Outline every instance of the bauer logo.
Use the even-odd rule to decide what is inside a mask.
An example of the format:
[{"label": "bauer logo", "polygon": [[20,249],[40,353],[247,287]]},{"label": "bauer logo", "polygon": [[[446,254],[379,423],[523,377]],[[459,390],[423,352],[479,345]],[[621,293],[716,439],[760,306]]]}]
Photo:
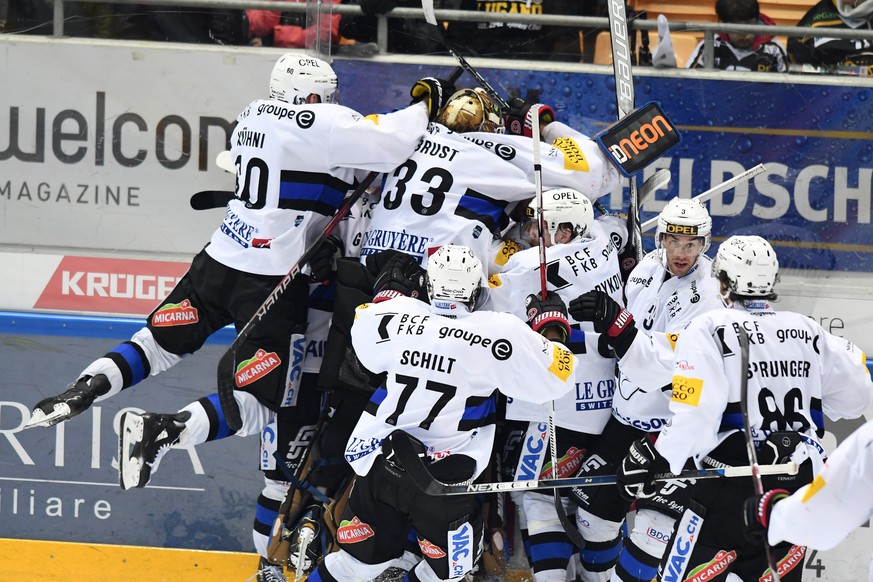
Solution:
[{"label": "bauer logo", "polygon": [[652,102],[636,110],[594,137],[599,145],[624,175],[632,176],[680,142],[681,138],[675,127],[656,103]]}]

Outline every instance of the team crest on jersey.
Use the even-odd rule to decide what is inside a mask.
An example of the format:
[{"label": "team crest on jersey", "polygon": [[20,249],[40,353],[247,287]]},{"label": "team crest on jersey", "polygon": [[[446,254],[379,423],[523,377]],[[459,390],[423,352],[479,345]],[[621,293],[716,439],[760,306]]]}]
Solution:
[{"label": "team crest on jersey", "polygon": [[238,366],[235,374],[237,387],[242,387],[252,383],[266,375],[281,364],[281,360],[275,352],[267,352],[260,348],[251,359],[241,362]]},{"label": "team crest on jersey", "polygon": [[176,304],[168,304],[162,307],[152,315],[151,323],[155,327],[167,327],[194,324],[200,320],[197,308],[191,306],[190,300],[186,299]]},{"label": "team crest on jersey", "polygon": [[351,520],[342,520],[340,526],[337,530],[337,540],[342,543],[348,544],[359,543],[373,536],[375,532],[370,525],[363,522],[355,515]]},{"label": "team crest on jersey", "polygon": [[[786,556],[778,562],[776,566],[780,579],[782,579],[797,566],[802,565],[804,556],[806,552],[806,548],[801,546],[792,545]],[[774,579],[769,568],[762,577],[758,578],[759,582],[772,582]]]},{"label": "team crest on jersey", "polygon": [[712,560],[691,570],[689,577],[686,578],[686,582],[707,582],[716,578],[723,574],[730,564],[737,559],[736,551],[728,551],[720,550]]},{"label": "team crest on jersey", "polygon": [[433,559],[440,559],[445,557],[446,553],[439,547],[425,539],[418,539],[418,543],[423,555],[426,557]]},{"label": "team crest on jersey", "polygon": [[539,478],[541,479],[556,478],[563,478],[574,474],[581,466],[586,450],[581,450],[575,447],[570,447],[567,451],[565,455],[560,458],[558,463],[556,476],[552,476],[551,461],[545,464]]}]

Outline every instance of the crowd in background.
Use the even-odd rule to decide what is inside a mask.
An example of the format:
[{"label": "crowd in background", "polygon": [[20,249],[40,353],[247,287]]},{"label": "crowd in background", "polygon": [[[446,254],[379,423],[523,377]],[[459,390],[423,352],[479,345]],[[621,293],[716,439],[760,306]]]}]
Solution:
[{"label": "crowd in background", "polygon": [[[362,15],[329,15],[317,28],[307,21],[307,13],[264,10],[214,9],[100,2],[65,2],[64,36],[136,40],[185,42],[299,48],[311,48],[316,40],[330,44],[332,53],[366,57],[380,52],[376,42],[377,16],[390,14],[395,7],[420,7],[420,0],[330,0],[335,4],[355,4],[361,6]],[[873,43],[867,40],[823,39],[789,37],[788,47],[772,35],[723,33],[715,35],[714,69],[787,72],[790,63],[811,65],[823,72],[847,72],[869,75],[873,65]],[[446,26],[446,36],[470,50],[473,55],[496,58],[518,58],[542,61],[594,62],[595,37],[602,29],[520,23],[451,21]],[[497,2],[489,0],[436,0],[436,8],[495,13],[561,15],[607,17],[606,0],[545,0],[531,5],[524,0]],[[796,25],[801,27],[870,30],[873,13],[873,0],[819,0]],[[52,34],[53,6],[51,0],[0,0],[0,32],[45,35]],[[421,18],[388,18],[388,52],[406,54],[445,54],[445,49],[432,28]],[[776,22],[759,10],[758,0],[719,0],[714,7],[720,23],[772,25]],[[706,66],[702,41],[687,62],[677,62],[678,67],[698,68]],[[641,52],[640,65],[652,64],[650,59]]]}]

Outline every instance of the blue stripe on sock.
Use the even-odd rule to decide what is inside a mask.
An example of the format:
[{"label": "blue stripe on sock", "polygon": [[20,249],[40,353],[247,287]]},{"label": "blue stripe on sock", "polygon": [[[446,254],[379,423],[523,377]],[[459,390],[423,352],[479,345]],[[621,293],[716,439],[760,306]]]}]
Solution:
[{"label": "blue stripe on sock", "polygon": [[217,417],[218,427],[215,433],[215,440],[225,438],[229,436],[233,433],[227,422],[225,415],[221,407],[218,394],[212,394],[206,397],[214,407]]},{"label": "blue stripe on sock", "polygon": [[573,551],[573,544],[566,542],[550,542],[538,544],[535,543],[531,545],[531,556],[534,562],[551,559],[560,558],[565,558],[569,559]]},{"label": "blue stripe on sock", "polygon": [[579,553],[583,564],[603,564],[613,562],[618,558],[621,547],[621,540],[619,539],[614,546],[603,550],[596,550],[584,549]]},{"label": "blue stripe on sock", "polygon": [[255,520],[259,523],[263,524],[271,528],[275,520],[278,515],[278,511],[269,509],[259,504],[256,507],[256,513]]},{"label": "blue stripe on sock", "polygon": [[131,345],[124,343],[117,346],[110,352],[119,354],[129,366],[131,371],[131,385],[137,384],[145,378],[145,367],[139,352]]},{"label": "blue stripe on sock", "polygon": [[638,560],[627,551],[621,551],[618,561],[623,569],[629,574],[641,580],[650,581],[656,577],[657,573],[657,567],[650,566]]}]

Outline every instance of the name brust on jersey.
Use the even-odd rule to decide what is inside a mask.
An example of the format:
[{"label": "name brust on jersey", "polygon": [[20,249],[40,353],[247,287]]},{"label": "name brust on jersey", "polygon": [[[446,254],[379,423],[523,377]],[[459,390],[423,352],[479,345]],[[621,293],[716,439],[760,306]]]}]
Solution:
[{"label": "name brust on jersey", "polygon": [[415,152],[433,156],[442,159],[447,159],[451,162],[460,151],[447,145],[441,145],[424,138],[422,138],[416,147]]}]

